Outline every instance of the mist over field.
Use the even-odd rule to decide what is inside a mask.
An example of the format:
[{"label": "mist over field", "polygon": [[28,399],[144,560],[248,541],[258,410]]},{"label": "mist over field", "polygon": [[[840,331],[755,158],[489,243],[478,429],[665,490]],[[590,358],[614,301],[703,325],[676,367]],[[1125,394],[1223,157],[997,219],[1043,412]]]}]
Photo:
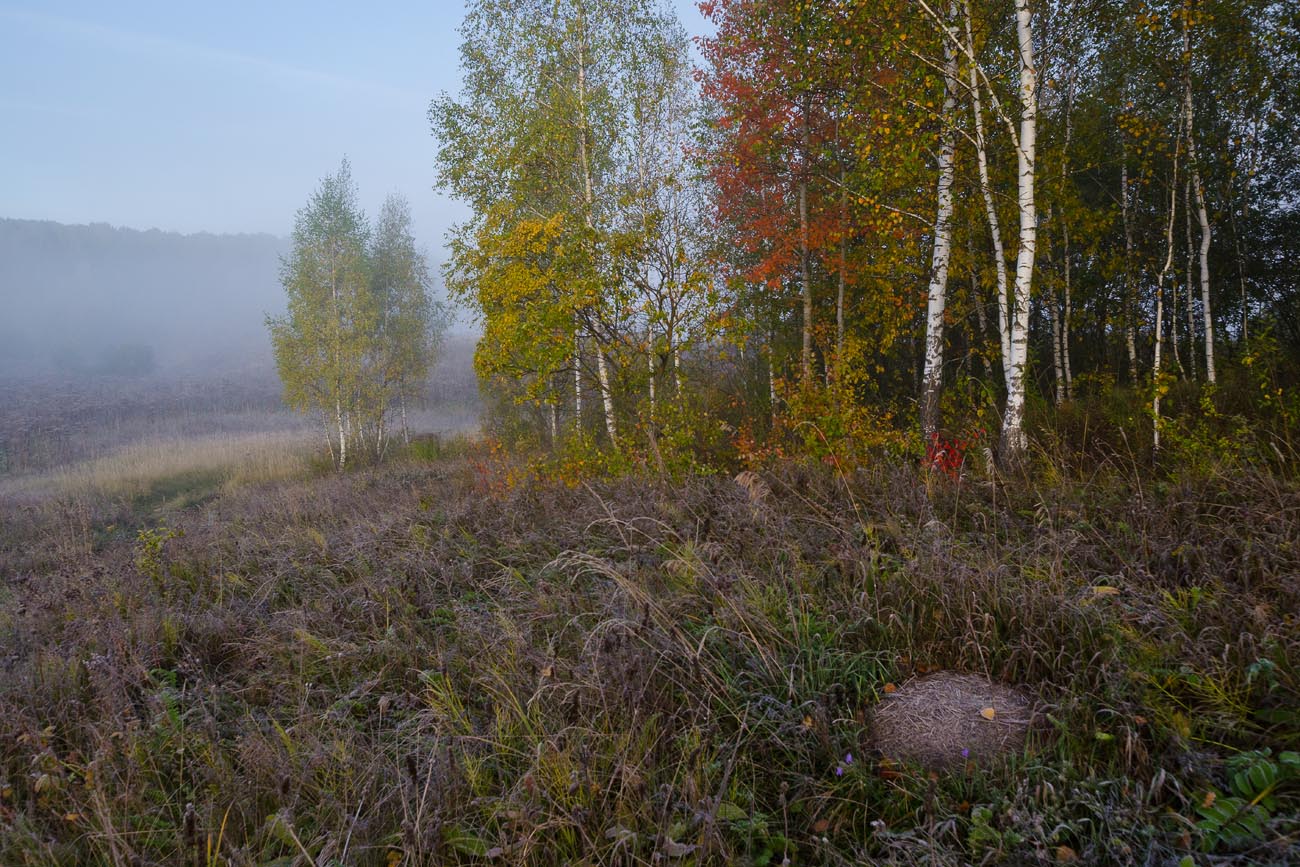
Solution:
[{"label": "mist over field", "polygon": [[[180,467],[207,452],[230,464],[272,442],[278,450],[301,448],[315,431],[315,421],[285,407],[264,319],[285,312],[280,263],[290,247],[286,239],[266,234],[193,234],[0,218],[0,298],[7,314],[0,321],[0,491],[50,491],[49,478],[31,479],[31,475],[57,472],[64,487],[79,476],[104,476],[103,462],[129,450],[155,469]],[[471,364],[472,336],[462,331],[448,335],[412,415],[417,432],[464,430],[476,425],[478,396]]]},{"label": "mist over field", "polygon": [[168,377],[217,374],[266,368],[270,363],[270,346],[263,319],[284,310],[284,294],[279,282],[280,257],[289,249],[284,239],[264,234],[223,235],[144,231],[101,224],[77,225],[0,218],[0,293],[7,314],[0,324],[0,375],[7,379],[52,374],[160,374]]}]

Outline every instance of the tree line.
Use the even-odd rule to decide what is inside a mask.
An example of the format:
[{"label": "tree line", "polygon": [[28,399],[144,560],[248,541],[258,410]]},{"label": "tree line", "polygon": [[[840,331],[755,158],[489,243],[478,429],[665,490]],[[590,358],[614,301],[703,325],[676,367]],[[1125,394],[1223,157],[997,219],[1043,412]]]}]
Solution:
[{"label": "tree line", "polygon": [[702,0],[716,34],[700,41],[698,66],[679,22],[654,0],[477,0],[462,25],[463,89],[431,103],[439,186],[469,204],[473,215],[453,231],[446,283],[483,322],[476,367],[501,402],[503,423],[541,439],[598,438],[618,448],[661,438],[701,408],[745,436],[810,420],[863,440],[915,426],[931,440],[987,410],[997,416],[999,457],[1013,464],[1025,452],[1027,409],[1122,391],[1149,417],[1151,446],[1158,449],[1168,407],[1161,402],[1178,381],[1216,386],[1226,364],[1239,369],[1259,346],[1275,346],[1293,373],[1300,350],[1296,112],[1300,22],[1294,5],[1262,0],[917,0]]}]

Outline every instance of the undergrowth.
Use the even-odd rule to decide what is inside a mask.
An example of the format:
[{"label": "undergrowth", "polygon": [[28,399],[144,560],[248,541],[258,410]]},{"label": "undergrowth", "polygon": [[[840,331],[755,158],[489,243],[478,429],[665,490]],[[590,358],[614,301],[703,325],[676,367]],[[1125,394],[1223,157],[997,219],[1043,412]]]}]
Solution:
[{"label": "undergrowth", "polygon": [[[1038,482],[951,481],[898,461],[852,471],[833,463],[778,461],[762,473],[773,493],[755,500],[725,475],[688,474],[670,484],[640,473],[576,484],[545,480],[498,454],[424,443],[407,460],[343,475],[231,489],[132,534],[109,530],[124,519],[106,506],[63,499],[9,510],[0,545],[0,864],[648,864],[1282,863],[1299,856],[1295,751],[1300,748],[1300,550],[1300,488],[1244,469],[1138,484],[1116,463],[1084,472],[1037,473]],[[1038,698],[1041,720],[1026,751],[1002,764],[938,776],[875,761],[867,715],[891,684],[932,669],[964,670],[1022,686]]]}]

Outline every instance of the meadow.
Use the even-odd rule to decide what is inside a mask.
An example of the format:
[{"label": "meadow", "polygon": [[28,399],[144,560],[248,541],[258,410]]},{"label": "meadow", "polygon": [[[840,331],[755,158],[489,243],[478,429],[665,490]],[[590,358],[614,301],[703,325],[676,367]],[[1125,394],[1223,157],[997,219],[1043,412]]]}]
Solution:
[{"label": "meadow", "polygon": [[[1300,488],[1283,474],[1235,466],[1159,478],[1115,455],[1083,471],[1039,456],[1027,479],[970,474],[958,481],[888,458],[856,468],[789,458],[760,468],[758,494],[732,481],[732,470],[663,477],[645,471],[561,479],[476,437],[423,438],[385,464],[338,474],[309,459],[282,474],[283,458],[197,497],[63,494],[8,504],[0,546],[0,862],[7,864],[646,864],[1286,863],[1300,855],[1296,816],[1299,734]],[[871,715],[897,688],[933,671],[973,673],[1024,691],[1036,709],[1026,746],[1010,755],[937,772],[887,759],[875,751]]]}]

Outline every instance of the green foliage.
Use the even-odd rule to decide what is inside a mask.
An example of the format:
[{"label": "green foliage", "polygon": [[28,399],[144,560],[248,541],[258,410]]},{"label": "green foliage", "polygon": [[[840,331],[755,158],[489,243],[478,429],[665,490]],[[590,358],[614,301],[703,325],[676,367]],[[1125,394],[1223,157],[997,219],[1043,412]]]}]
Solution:
[{"label": "green foliage", "polygon": [[173,530],[166,527],[159,527],[152,529],[146,529],[138,531],[135,561],[136,569],[151,580],[160,589],[166,586],[166,565],[163,557],[164,547],[167,542],[183,535],[182,531]]},{"label": "green foliage", "polygon": [[1300,780],[1300,752],[1282,752],[1274,759],[1269,749],[1239,753],[1228,761],[1226,769],[1229,781],[1229,794],[1211,788],[1197,807],[1200,818],[1197,823],[1203,849],[1207,851],[1238,848],[1262,842],[1266,839],[1266,831],[1279,806],[1279,791]]},{"label": "green foliage", "polygon": [[300,411],[320,413],[335,465],[343,469],[351,451],[379,461],[388,450],[388,414],[423,382],[446,321],[445,312],[429,298],[427,267],[411,236],[409,208],[401,198],[389,197],[382,210],[377,228],[372,232],[360,207],[346,159],[335,174],[326,176],[296,219],[290,255],[283,262],[281,279],[289,300],[286,315],[266,319],[287,404]]}]

